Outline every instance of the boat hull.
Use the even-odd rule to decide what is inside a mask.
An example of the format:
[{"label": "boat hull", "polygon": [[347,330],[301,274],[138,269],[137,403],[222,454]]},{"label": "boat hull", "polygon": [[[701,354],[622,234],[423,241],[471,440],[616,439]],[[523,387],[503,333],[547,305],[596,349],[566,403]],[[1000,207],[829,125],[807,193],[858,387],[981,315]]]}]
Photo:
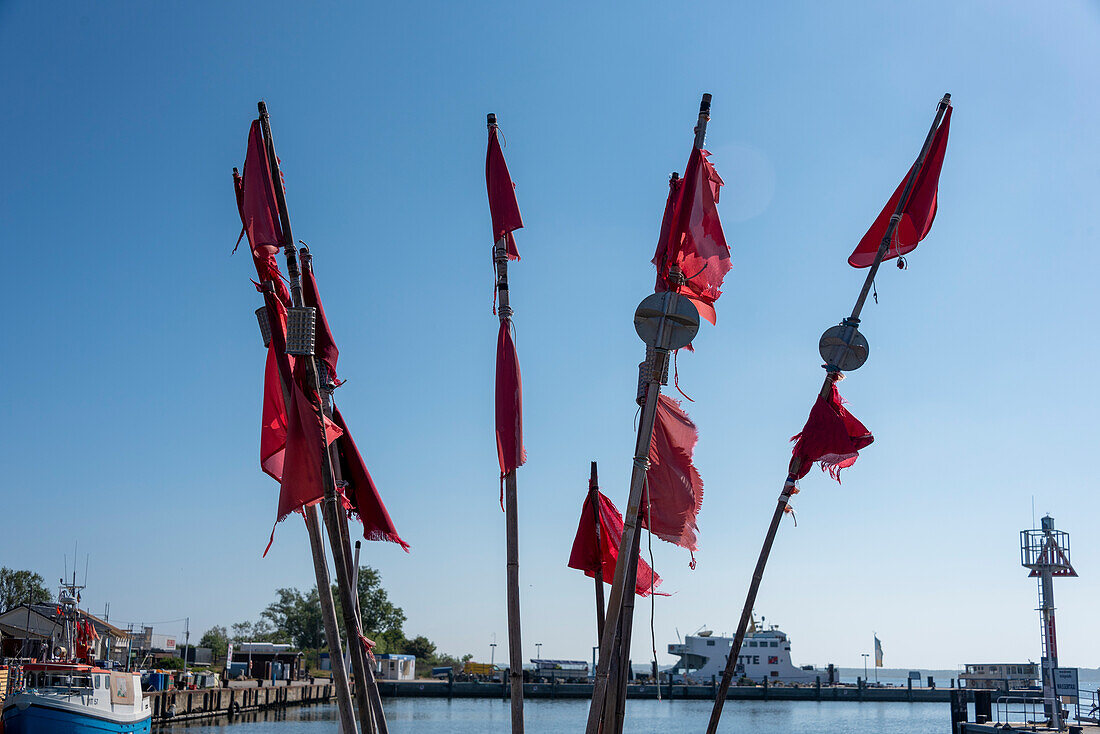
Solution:
[{"label": "boat hull", "polygon": [[148,734],[150,730],[150,716],[146,715],[142,720],[118,720],[91,713],[36,703],[32,703],[24,707],[11,703],[3,709],[2,728],[3,734]]}]

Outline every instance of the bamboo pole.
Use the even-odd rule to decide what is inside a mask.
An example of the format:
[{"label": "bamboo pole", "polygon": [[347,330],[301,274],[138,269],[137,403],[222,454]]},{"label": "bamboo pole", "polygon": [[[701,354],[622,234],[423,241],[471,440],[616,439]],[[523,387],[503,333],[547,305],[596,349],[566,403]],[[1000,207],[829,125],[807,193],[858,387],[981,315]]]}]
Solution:
[{"label": "bamboo pole", "polygon": [[[793,457],[756,564],[736,632],[717,693],[706,733],[715,734],[732,679],[763,575],[780,522],[795,488],[797,476],[801,468],[801,458]],[[950,103],[950,94],[945,94],[939,103],[934,120],[915,163],[908,176],[903,191],[850,316],[844,323],[845,328],[844,345],[837,346],[842,351],[854,335],[861,312],[880,266],[886,255],[913,185],[922,168],[933,138]],[[825,398],[829,397],[833,384],[840,378],[840,370],[833,363],[826,366],[828,371],[819,395]],[[830,362],[840,361],[838,356]]]},{"label": "bamboo pole", "polygon": [[[503,476],[506,523],[507,614],[508,618],[510,702],[512,734],[522,734],[524,730],[521,619],[519,588],[518,507],[516,469]],[[508,276],[507,237],[506,235],[494,243],[493,258],[497,276],[496,286],[499,302],[498,313],[501,323],[510,326],[513,311],[510,305]],[[490,112],[487,116],[487,126],[491,131],[497,124],[496,115]]]},{"label": "bamboo pole", "polygon": [[[342,660],[343,656],[338,633],[338,625],[331,593],[331,583],[321,535],[319,517],[315,506],[303,507],[303,517],[309,539],[322,615],[322,620],[326,638],[329,642],[330,660]],[[352,706],[349,680],[345,667],[341,664],[332,666],[332,675],[335,688],[340,722],[340,730],[346,734],[354,734],[358,731]],[[289,406],[292,399],[289,386],[282,381],[280,373],[280,381],[285,405]],[[272,281],[268,280],[263,283],[264,292],[275,293]],[[234,176],[238,175],[235,168]]]},{"label": "bamboo pole", "polygon": [[592,460],[591,465],[589,492],[589,499],[594,521],[594,530],[597,555],[597,569],[595,579],[595,590],[597,631],[598,641],[603,635],[605,612],[603,570],[601,536],[601,528],[599,508],[599,492],[597,470],[597,462]]},{"label": "bamboo pole", "polygon": [[[348,519],[334,491],[331,501],[333,506],[332,515],[336,526],[343,557],[347,560],[350,595],[354,609],[354,624],[345,617],[345,623],[348,645],[352,657],[358,655],[361,659],[363,688],[368,701],[373,725],[371,730],[383,734],[388,734],[388,726],[381,703],[381,697],[365,645],[358,640],[362,635],[362,620],[358,597],[358,563],[360,543],[356,542],[353,560]],[[330,420],[333,416],[333,393],[336,387],[323,361],[316,359],[323,412]],[[345,486],[337,447],[334,442],[328,447],[329,459],[333,469],[333,478],[336,485]],[[302,267],[312,269],[312,255],[308,247],[302,247],[301,252]],[[352,643],[353,635],[356,641]]]},{"label": "bamboo pole", "polygon": [[[613,722],[615,731],[621,730],[622,722],[618,700],[625,697],[625,665],[629,665],[630,629],[626,620],[632,616],[639,547],[639,516],[644,484],[649,465],[648,456],[656,415],[662,376],[667,366],[669,355],[668,349],[656,348],[649,362],[649,373],[636,444],[629,495],[624,521],[624,529],[613,583],[608,601],[607,620],[601,640],[599,662],[595,673],[592,698],[586,730],[586,734],[597,734],[605,722]],[[705,138],[711,103],[711,94],[703,94],[695,131],[694,147],[701,147]],[[683,283],[683,274],[675,269],[669,274],[674,286],[665,302],[665,315],[673,312],[679,297],[675,287]],[[662,319],[657,336],[657,344],[663,343],[667,319]],[[617,653],[620,665],[611,665]]]},{"label": "bamboo pole", "polygon": [[[325,494],[323,503],[330,547],[336,571],[339,592],[355,676],[359,683],[355,691],[361,724],[364,732],[373,731],[371,708],[364,683],[367,678],[362,647],[358,639],[358,626],[349,586],[348,562],[339,536],[335,486],[331,459],[324,424],[325,417],[323,407],[319,402],[316,406],[319,430],[322,481]],[[284,247],[293,304],[299,307],[303,305],[302,285],[285,193],[265,102],[261,101],[258,105],[261,127],[267,150],[284,239]],[[342,670],[342,654],[334,606],[332,608],[332,630],[326,628],[333,671]],[[316,393],[321,394],[319,374],[316,356],[311,356],[305,359],[308,376]],[[318,576],[318,597],[332,605],[331,589],[326,566],[324,575],[326,579],[324,589]],[[307,523],[319,530],[316,506],[306,507]],[[345,728],[345,732],[354,732],[354,728]],[[323,617],[326,604],[322,601]],[[311,528],[311,545],[314,532]],[[318,559],[315,553],[315,568]]]}]

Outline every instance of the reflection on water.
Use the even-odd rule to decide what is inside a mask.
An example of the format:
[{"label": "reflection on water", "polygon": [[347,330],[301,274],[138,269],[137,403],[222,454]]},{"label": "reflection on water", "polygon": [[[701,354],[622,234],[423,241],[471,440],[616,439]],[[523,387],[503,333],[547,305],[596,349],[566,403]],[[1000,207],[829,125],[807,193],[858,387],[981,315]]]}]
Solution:
[{"label": "reflection on water", "polygon": [[[946,732],[951,728],[948,703],[753,701],[728,701],[719,731],[742,734],[913,734]],[[384,703],[391,734],[507,734],[510,730],[509,702],[498,699],[386,699]],[[293,732],[336,732],[337,716],[335,705],[312,705],[241,715],[230,724],[228,718],[158,727],[162,734],[289,734]],[[710,701],[628,701],[626,729],[631,734],[696,734],[705,731],[711,709]],[[587,718],[587,700],[532,700],[524,703],[527,734],[556,734],[563,731],[582,732]]]}]

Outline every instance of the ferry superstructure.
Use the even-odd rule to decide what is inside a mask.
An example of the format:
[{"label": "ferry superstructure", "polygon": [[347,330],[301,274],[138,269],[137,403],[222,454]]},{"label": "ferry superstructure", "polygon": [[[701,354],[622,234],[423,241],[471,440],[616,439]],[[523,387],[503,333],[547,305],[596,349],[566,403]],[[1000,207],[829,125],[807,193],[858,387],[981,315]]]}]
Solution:
[{"label": "ferry superstructure", "polygon": [[[786,634],[774,625],[760,631],[754,625],[746,635],[740,651],[737,670],[739,676],[758,682],[766,680],[770,682],[814,684],[819,678],[823,686],[835,682],[835,671],[817,669],[812,666],[797,667],[791,662],[790,641]],[[695,683],[709,683],[713,676],[721,678],[734,638],[715,636],[711,630],[702,630],[693,635],[687,635],[681,643],[669,644],[668,649],[669,654],[681,656],[679,661],[668,671],[674,682]]]}]

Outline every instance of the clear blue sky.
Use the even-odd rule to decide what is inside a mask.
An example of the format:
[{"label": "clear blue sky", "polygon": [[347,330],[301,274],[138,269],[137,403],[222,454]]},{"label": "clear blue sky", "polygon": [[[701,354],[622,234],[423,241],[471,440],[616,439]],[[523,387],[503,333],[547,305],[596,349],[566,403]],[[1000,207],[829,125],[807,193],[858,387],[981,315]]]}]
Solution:
[{"label": "clear blue sky", "polygon": [[[872,358],[841,386],[851,408],[877,435],[840,487],[815,470],[802,483],[797,528],[783,524],[757,609],[792,635],[796,662],[859,665],[876,629],[894,666],[950,667],[969,661],[1039,659],[1035,587],[1018,564],[1018,531],[1031,525],[1031,501],[1072,534],[1080,579],[1057,583],[1062,660],[1100,666],[1097,497],[1091,473],[1097,443],[1096,317],[1100,16],[1096,3],[710,3],[695,5],[452,3],[329,4],[269,3],[42,4],[0,1],[0,208],[6,269],[0,435],[0,563],[57,578],[75,539],[90,554],[89,608],[111,601],[112,621],[192,619],[192,632],[257,616],[278,587],[314,584],[302,522],[281,524],[268,559],[260,559],[275,512],[277,486],[257,468],[262,362],[248,254],[229,255],[240,228],[230,184],[258,98],[269,102],[296,235],[309,241],[341,356],[340,402],[411,555],[390,544],[368,544],[363,561],[379,568],[412,633],[429,635],[445,651],[487,657],[494,633],[505,650],[504,538],[492,428],[493,318],[490,228],[483,179],[486,111],[498,112],[527,228],[516,235],[524,260],[512,270],[530,461],[519,475],[525,656],[589,657],[594,635],[591,581],[565,566],[593,458],[607,494],[624,506],[634,435],[636,366],[644,351],[630,324],[634,307],[652,288],[651,258],[669,174],[685,165],[700,92],[715,95],[708,147],[727,185],[719,205],[734,258],[716,328],[706,326],[679,371],[701,434],[696,459],[706,485],[696,571],[684,551],[655,540],[656,565],[673,596],[657,600],[657,649],[702,625],[730,632],[789,457],[788,438],[802,426],[822,377],[816,339],[849,311],[862,279],[844,260],[914,158],[942,93],[951,91],[956,106],[935,227],[904,273],[885,267],[864,320]],[[634,659],[646,659],[649,626],[639,617]]]}]

